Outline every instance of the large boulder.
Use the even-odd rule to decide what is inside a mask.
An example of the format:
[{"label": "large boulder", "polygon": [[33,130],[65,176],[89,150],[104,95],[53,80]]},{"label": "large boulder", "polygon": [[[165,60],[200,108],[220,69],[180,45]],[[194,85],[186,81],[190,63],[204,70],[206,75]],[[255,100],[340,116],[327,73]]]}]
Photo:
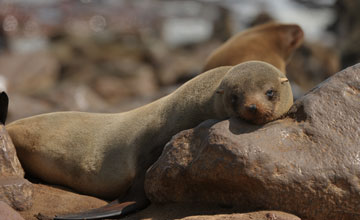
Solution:
[{"label": "large boulder", "polygon": [[196,127],[179,133],[166,145],[160,159],[147,171],[145,187],[148,198],[154,203],[175,202],[203,202],[242,207],[247,210],[255,210],[268,209],[285,211],[306,219],[360,219],[360,80],[360,65],[356,65],[336,74],[296,101],[286,118],[261,126],[251,125],[234,118],[223,121],[208,120]]}]

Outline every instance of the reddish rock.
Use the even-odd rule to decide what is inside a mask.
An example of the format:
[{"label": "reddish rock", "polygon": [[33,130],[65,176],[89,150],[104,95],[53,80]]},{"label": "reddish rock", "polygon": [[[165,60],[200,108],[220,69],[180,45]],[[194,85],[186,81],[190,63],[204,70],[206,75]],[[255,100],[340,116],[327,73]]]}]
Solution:
[{"label": "reddish rock", "polygon": [[146,65],[142,65],[138,63],[138,65],[134,72],[129,72],[125,75],[117,76],[119,75],[102,75],[95,78],[92,84],[95,91],[109,103],[112,104],[116,104],[120,102],[129,97],[142,96],[150,96],[155,94],[158,90],[157,82],[151,67]]},{"label": "reddish rock", "polygon": [[10,137],[6,131],[4,126],[0,124],[0,173],[0,177],[16,176],[23,177],[24,175],[24,170],[23,170],[19,161],[17,157],[15,148],[12,142]]},{"label": "reddish rock", "polygon": [[4,201],[9,205],[18,210],[25,210],[30,208],[32,204],[31,200],[32,198],[32,187],[31,183],[24,179],[24,172],[17,157],[16,153],[15,148],[4,126],[0,125],[0,176],[0,200]]},{"label": "reddish rock", "polygon": [[279,210],[295,214],[304,219],[332,219],[353,220],[360,219],[360,125],[360,65],[356,65],[336,74],[296,101],[287,118],[260,126],[250,125],[237,119],[231,119],[219,122],[212,120],[206,121],[195,128],[178,133],[166,146],[160,158],[146,173],[145,189],[149,199],[154,203],[177,202],[194,202],[213,203],[246,208],[250,210]]},{"label": "reddish rock", "polygon": [[269,211],[245,212],[241,213],[241,210],[233,208],[229,208],[221,207],[215,205],[194,203],[170,203],[168,204],[152,204],[147,208],[145,209],[125,217],[123,219],[130,220],[140,220],[138,219],[147,220],[168,220],[173,219],[194,220],[198,219],[221,220],[228,220],[232,219],[241,220],[301,220],[294,215],[278,211]]},{"label": "reddish rock", "polygon": [[107,204],[107,202],[93,197],[82,195],[77,194],[60,187],[43,185],[44,184],[33,184],[33,205],[30,209],[19,212],[23,217],[28,220],[37,220],[35,215],[39,216],[43,216],[44,220],[48,217],[51,219],[56,215],[79,212],[100,207]]},{"label": "reddish rock", "polygon": [[9,205],[15,209],[20,211],[29,209],[32,205],[32,193],[33,191],[32,184],[24,178],[20,177],[12,176],[14,177],[5,177],[7,178],[0,177],[0,200],[5,202]]},{"label": "reddish rock", "polygon": [[57,104],[56,109],[61,111],[65,111],[69,110],[74,111],[97,112],[100,112],[109,107],[107,103],[92,89],[88,85],[84,84],[74,83],[68,81],[61,84],[57,87],[50,91],[44,98],[45,99]]},{"label": "reddish rock", "polygon": [[9,110],[8,114],[7,123],[9,123],[15,120],[39,114],[55,111],[55,106],[53,105],[49,102],[42,99],[34,98],[27,96],[19,94],[10,93],[9,96],[10,100],[9,105]]},{"label": "reddish rock", "polygon": [[45,92],[50,88],[54,86],[56,82],[58,75],[57,75],[59,67],[56,60],[49,52],[41,51],[41,52],[22,54],[8,54],[0,56],[1,75],[4,77],[6,86],[6,92],[11,93],[18,92],[30,94],[37,94]]},{"label": "reddish rock", "polygon": [[260,211],[258,212],[247,213],[239,214],[227,214],[209,215],[205,215],[191,216],[183,218],[180,219],[185,220],[301,220],[300,218],[290,214],[282,212],[272,211]]},{"label": "reddish rock", "polygon": [[6,202],[0,201],[0,219],[3,220],[24,220],[24,218],[18,213],[5,203]]}]

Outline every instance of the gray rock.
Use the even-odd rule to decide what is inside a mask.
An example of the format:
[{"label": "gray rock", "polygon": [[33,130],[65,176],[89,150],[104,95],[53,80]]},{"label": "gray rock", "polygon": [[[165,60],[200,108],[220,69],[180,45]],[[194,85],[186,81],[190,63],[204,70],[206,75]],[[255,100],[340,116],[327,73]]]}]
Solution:
[{"label": "gray rock", "polygon": [[0,125],[0,200],[5,202],[9,205],[18,210],[25,210],[30,208],[32,204],[32,186],[30,182],[24,179],[24,172],[17,157],[15,149],[10,137],[5,129],[3,125]]},{"label": "gray rock", "polygon": [[166,146],[159,160],[148,170],[145,183],[145,191],[152,202],[207,202],[242,207],[249,210],[271,209],[285,211],[307,219],[360,219],[360,77],[360,65],[356,65],[336,74],[296,101],[286,118],[261,126],[250,125],[236,119],[231,119],[220,122],[209,120],[192,129],[177,134]]}]

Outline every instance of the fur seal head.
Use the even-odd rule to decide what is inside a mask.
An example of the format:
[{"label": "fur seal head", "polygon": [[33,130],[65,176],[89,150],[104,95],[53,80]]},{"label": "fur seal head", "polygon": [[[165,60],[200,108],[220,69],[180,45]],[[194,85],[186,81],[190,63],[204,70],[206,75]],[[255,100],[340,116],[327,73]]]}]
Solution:
[{"label": "fur seal head", "polygon": [[224,77],[216,93],[221,97],[226,113],[232,117],[239,117],[254,124],[262,124],[276,119],[288,111],[293,103],[293,97],[290,85],[285,75],[272,65],[261,61],[251,61],[232,67]]}]

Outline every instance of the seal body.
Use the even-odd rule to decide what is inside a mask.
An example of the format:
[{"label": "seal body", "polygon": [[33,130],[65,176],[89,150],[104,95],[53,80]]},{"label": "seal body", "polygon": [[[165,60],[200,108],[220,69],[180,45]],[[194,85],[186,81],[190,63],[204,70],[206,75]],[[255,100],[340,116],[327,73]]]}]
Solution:
[{"label": "seal body", "polygon": [[286,63],[290,60],[292,53],[303,43],[304,34],[300,26],[293,24],[282,24],[271,22],[251,28],[239,33],[232,37],[221,46],[214,51],[207,59],[204,70],[208,70],[222,66],[233,66],[243,62],[254,60],[263,61],[272,64],[285,74],[286,70]]},{"label": "seal body", "polygon": [[[239,117],[254,123],[265,123],[275,119],[288,111],[292,103],[292,95],[290,86],[283,74],[270,64],[255,61],[241,64],[231,67],[223,67],[217,68],[200,75],[189,81],[172,93],[154,102],[128,112],[113,114],[71,112],[61,112],[45,114],[19,120],[6,126],[15,146],[20,160],[26,172],[47,182],[66,186],[82,193],[106,199],[113,199],[117,197],[123,197],[130,201],[133,193],[141,192],[141,196],[145,197],[143,190],[143,183],[146,170],[154,163],[161,153],[164,146],[172,136],[182,130],[194,127],[201,122],[207,119],[224,119],[230,117]],[[273,91],[273,98],[269,98],[269,90]]]}]

